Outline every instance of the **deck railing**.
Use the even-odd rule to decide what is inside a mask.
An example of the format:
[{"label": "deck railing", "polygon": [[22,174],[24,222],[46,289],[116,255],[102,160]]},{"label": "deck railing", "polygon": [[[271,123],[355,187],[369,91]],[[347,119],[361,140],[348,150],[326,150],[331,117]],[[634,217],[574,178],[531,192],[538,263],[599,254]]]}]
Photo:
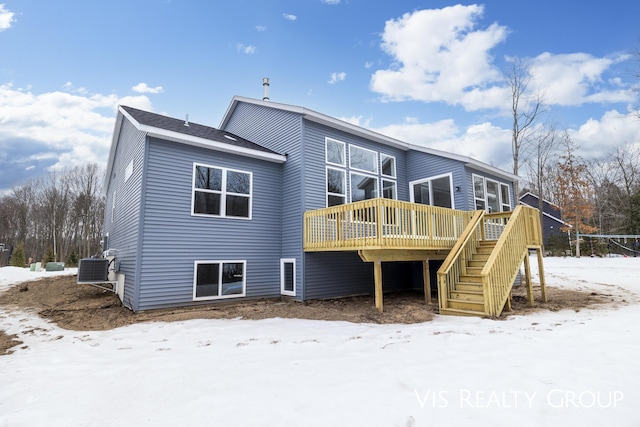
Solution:
[{"label": "deck railing", "polygon": [[377,198],[305,212],[304,217],[304,251],[328,251],[370,249],[447,249],[453,247],[472,217],[473,212],[456,210],[382,198]]}]

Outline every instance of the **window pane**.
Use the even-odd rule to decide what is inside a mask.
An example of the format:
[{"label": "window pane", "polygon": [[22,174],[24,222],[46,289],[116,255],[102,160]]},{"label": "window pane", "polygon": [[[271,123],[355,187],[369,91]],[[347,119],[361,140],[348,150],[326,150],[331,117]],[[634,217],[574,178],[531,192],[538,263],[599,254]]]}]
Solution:
[{"label": "window pane", "polygon": [[231,216],[249,218],[249,198],[242,196],[236,196],[228,195],[226,198],[226,216]]},{"label": "window pane", "polygon": [[487,192],[487,203],[489,208],[489,212],[499,212],[500,210],[498,202],[498,183],[494,181],[487,180],[486,184]]},{"label": "window pane", "polygon": [[378,193],[378,183],[377,178],[356,174],[351,174],[351,201],[354,202],[362,200],[369,199],[377,197]]},{"label": "window pane", "polygon": [[383,154],[381,154],[381,160],[382,174],[388,176],[392,177],[396,177],[395,159],[394,157]]},{"label": "window pane", "polygon": [[250,174],[246,173],[231,171],[227,171],[227,177],[226,190],[229,192],[241,194],[250,194]]},{"label": "window pane", "polygon": [[342,196],[328,195],[328,207],[345,204],[345,196]]},{"label": "window pane", "polygon": [[345,144],[338,141],[327,139],[326,142],[326,162],[331,163],[337,164],[343,166],[345,165]]},{"label": "window pane", "polygon": [[213,215],[220,215],[220,206],[221,198],[220,194],[200,191],[195,191],[194,213],[206,214]]},{"label": "window pane", "polygon": [[474,176],[473,180],[474,186],[474,196],[477,198],[483,199],[485,198],[484,191],[484,181],[482,177],[480,177]]},{"label": "window pane", "polygon": [[331,193],[340,194],[345,194],[345,183],[344,185],[345,177],[345,172],[340,170],[332,169],[327,169],[327,192]]},{"label": "window pane", "polygon": [[393,181],[383,180],[383,197],[386,198],[393,199],[397,199],[396,184],[397,183]]},{"label": "window pane", "polygon": [[423,183],[415,184],[413,187],[414,199],[414,203],[425,204],[427,205],[430,204],[429,183],[425,182]]},{"label": "window pane", "polygon": [[195,177],[195,188],[206,189],[220,191],[222,190],[222,169],[210,168],[203,166],[196,166]]},{"label": "window pane", "polygon": [[223,263],[222,278],[222,295],[243,294],[244,274],[244,265],[241,263]]},{"label": "window pane", "polygon": [[448,175],[445,177],[439,178],[432,180],[433,200],[433,205],[441,207],[452,208],[450,179]]},{"label": "window pane", "polygon": [[367,150],[354,146],[350,146],[350,167],[374,173],[377,173],[377,153],[372,151]]},{"label": "window pane", "polygon": [[506,205],[510,205],[510,197],[509,186],[504,184],[501,184],[501,189],[502,203]]},{"label": "window pane", "polygon": [[218,296],[219,284],[219,264],[215,263],[211,264],[197,264],[196,291],[196,297],[203,297]]},{"label": "window pane", "polygon": [[285,262],[283,266],[283,282],[284,280],[283,287],[284,291],[294,292],[294,263],[290,262]]}]

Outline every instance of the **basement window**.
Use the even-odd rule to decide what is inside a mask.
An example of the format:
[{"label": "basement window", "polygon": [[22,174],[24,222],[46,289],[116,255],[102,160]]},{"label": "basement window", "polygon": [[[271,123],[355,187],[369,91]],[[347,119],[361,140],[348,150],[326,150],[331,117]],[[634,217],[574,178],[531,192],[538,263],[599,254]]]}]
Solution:
[{"label": "basement window", "polygon": [[246,261],[195,261],[194,266],[194,276],[193,301],[242,297],[246,295]]}]

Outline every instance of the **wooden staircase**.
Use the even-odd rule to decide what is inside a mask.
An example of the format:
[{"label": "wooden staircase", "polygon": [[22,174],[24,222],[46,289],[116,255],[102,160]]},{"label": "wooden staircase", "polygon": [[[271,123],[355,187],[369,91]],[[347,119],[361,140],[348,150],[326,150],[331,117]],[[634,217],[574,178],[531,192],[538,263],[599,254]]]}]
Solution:
[{"label": "wooden staircase", "polygon": [[490,256],[497,242],[496,240],[485,240],[479,242],[477,250],[466,263],[466,267],[464,272],[455,283],[448,300],[448,308],[440,308],[440,314],[466,316],[484,316],[485,312],[484,303],[484,296],[482,278],[481,272]]},{"label": "wooden staircase", "polygon": [[520,205],[511,212],[504,212],[488,214],[482,211],[476,211],[460,237],[437,272],[439,306],[440,314],[451,315],[498,317],[504,309],[510,309],[510,298],[512,287],[523,263],[525,267],[525,280],[530,305],[534,305],[529,258],[529,250],[535,249],[538,255],[538,263],[542,296],[546,303],[546,294],[542,258],[542,235],[538,210]]}]

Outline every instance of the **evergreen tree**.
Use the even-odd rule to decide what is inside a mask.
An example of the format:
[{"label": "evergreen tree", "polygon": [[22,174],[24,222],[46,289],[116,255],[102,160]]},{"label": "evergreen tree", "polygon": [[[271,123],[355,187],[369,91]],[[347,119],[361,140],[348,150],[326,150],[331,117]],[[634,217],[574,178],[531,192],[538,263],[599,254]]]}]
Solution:
[{"label": "evergreen tree", "polygon": [[10,265],[15,267],[19,267],[23,268],[26,263],[25,258],[24,245],[23,241],[16,244],[16,245],[13,251],[10,261]]}]

